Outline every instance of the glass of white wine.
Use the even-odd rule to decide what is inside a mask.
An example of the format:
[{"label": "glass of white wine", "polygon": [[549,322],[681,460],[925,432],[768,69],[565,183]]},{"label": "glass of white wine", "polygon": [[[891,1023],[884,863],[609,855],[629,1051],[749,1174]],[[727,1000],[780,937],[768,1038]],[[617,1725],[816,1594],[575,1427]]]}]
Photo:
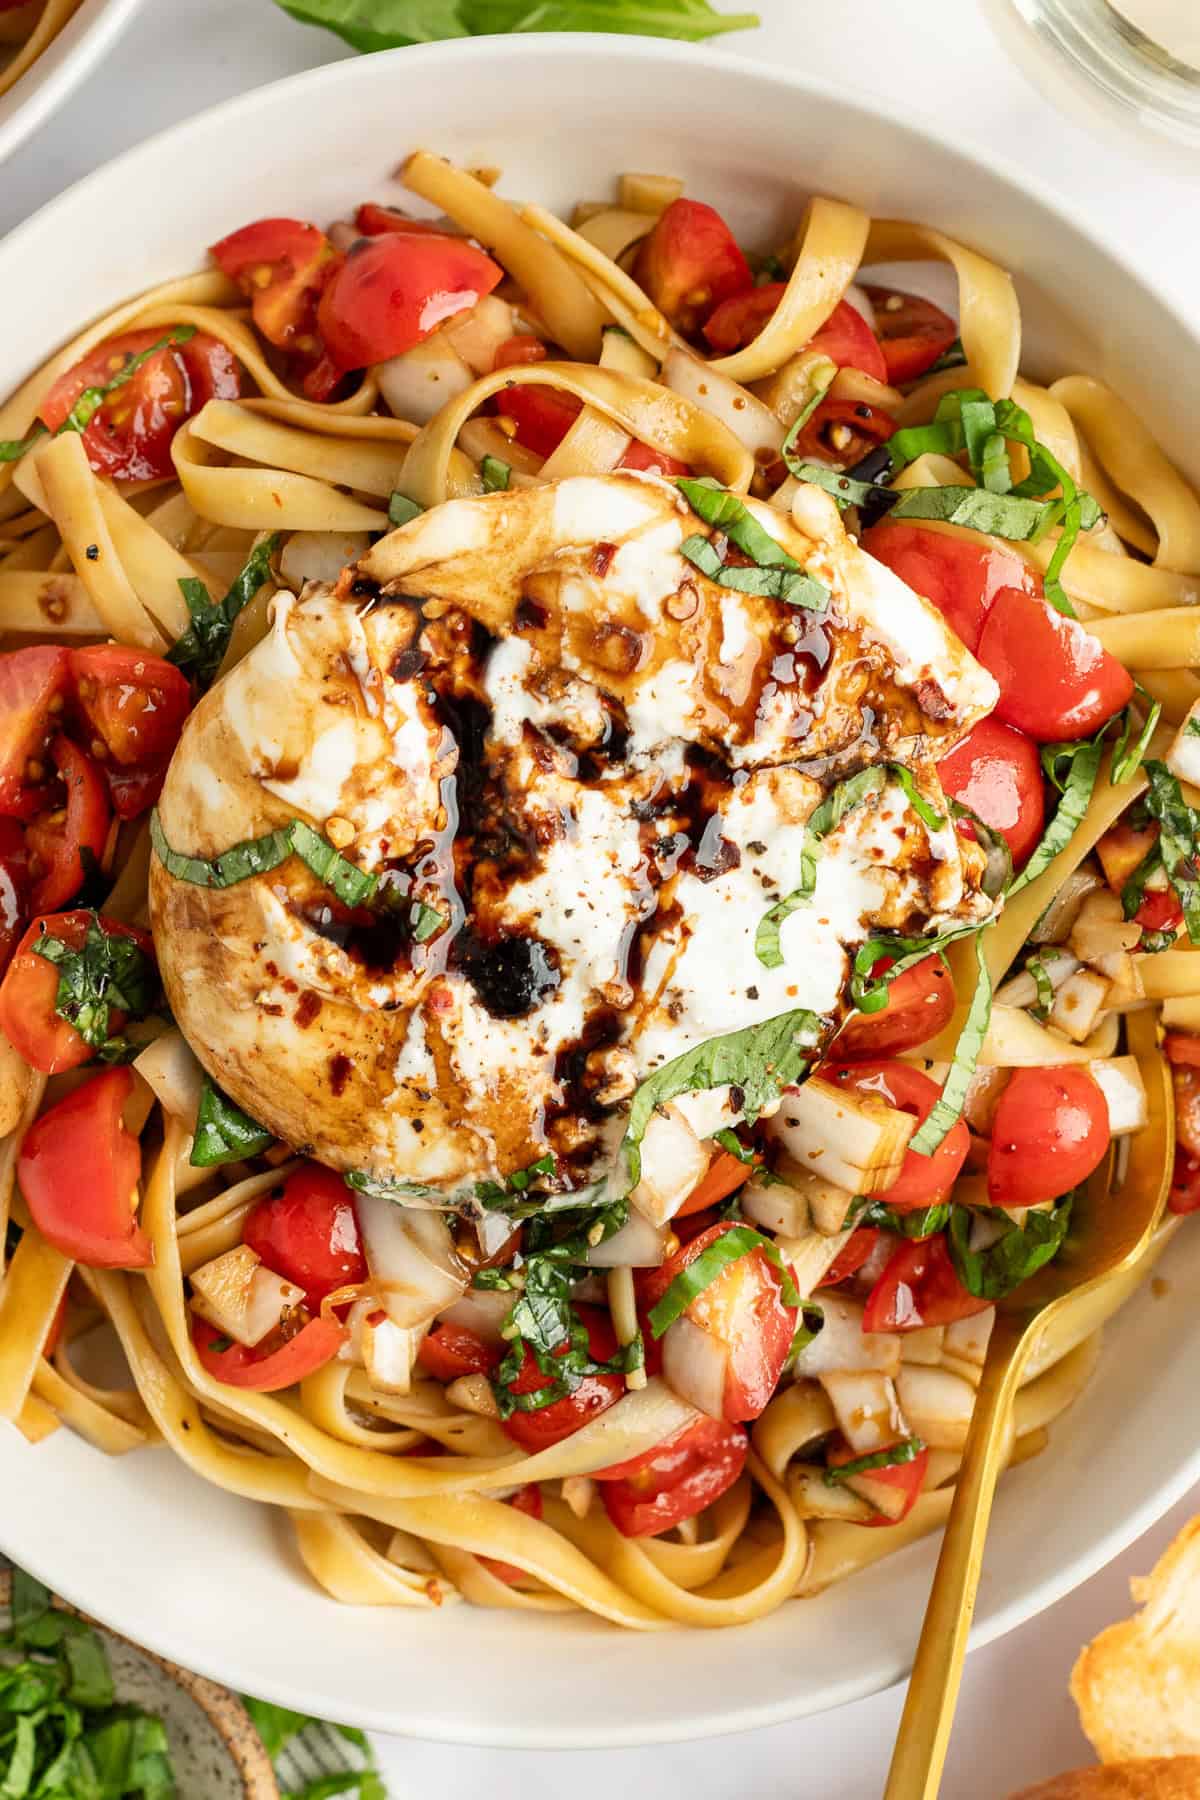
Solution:
[{"label": "glass of white wine", "polygon": [[1200,174],[1200,0],[985,0],[985,9],[1003,42],[1054,100],[1085,111],[1094,126],[1100,117],[1122,124],[1196,174]]}]

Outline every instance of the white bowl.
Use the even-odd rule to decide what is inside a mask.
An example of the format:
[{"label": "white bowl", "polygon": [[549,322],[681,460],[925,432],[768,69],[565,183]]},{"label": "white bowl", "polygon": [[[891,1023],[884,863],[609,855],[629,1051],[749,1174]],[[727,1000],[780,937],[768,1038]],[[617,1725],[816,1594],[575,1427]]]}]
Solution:
[{"label": "white bowl", "polygon": [[[1066,206],[1025,192],[1022,179],[915,130],[909,122],[802,78],[773,75],[719,54],[631,38],[502,38],[407,50],[324,68],[235,101],[171,131],[87,179],[0,245],[0,291],[29,296],[0,336],[0,392],[6,391],[63,338],[134,289],[191,268],[217,236],[265,212],[332,219],[362,197],[399,198],[387,175],[408,149],[425,143],[472,165],[503,164],[505,191],[563,207],[607,192],[617,170],[669,170],[730,215],[745,240],[769,242],[795,223],[801,196],[813,189],[851,196],[876,212],[926,219],[977,244],[1016,271],[1029,326],[1028,368],[1091,370],[1126,392],[1183,466],[1200,476],[1192,422],[1200,411],[1200,346],[1119,254],[1078,229]],[[897,1681],[909,1666],[937,1544],[915,1545],[848,1584],[731,1633],[627,1634],[584,1617],[533,1618],[456,1606],[439,1617],[339,1607],[310,1586],[272,1515],[202,1484],[164,1452],[109,1461],[64,1431],[33,1449],[13,1430],[0,1430],[0,1544],[69,1599],[153,1648],[240,1689],[363,1726],[481,1744],[557,1747],[629,1744],[739,1730],[834,1706]],[[1170,1296],[1141,1293],[1113,1326],[1093,1390],[1054,1429],[1051,1450],[1002,1482],[980,1595],[977,1642],[1012,1628],[1085,1579],[1166,1510],[1200,1476],[1192,1371],[1200,1354],[1200,1319],[1187,1297],[1200,1279],[1200,1236],[1179,1236],[1163,1264]]]},{"label": "white bowl", "polygon": [[29,69],[0,100],[0,163],[4,160],[65,101],[108,52],[133,15],[141,0],[83,0],[83,4]]}]

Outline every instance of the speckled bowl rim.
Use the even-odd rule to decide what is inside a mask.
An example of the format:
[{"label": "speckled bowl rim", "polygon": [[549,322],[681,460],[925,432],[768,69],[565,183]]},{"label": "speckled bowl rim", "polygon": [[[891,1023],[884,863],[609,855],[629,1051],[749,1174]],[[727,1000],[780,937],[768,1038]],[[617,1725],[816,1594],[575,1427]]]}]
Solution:
[{"label": "speckled bowl rim", "polygon": [[[81,1619],[104,1637],[128,1645],[162,1671],[197,1704],[217,1732],[243,1785],[244,1800],[280,1800],[280,1792],[270,1757],[244,1705],[231,1690],[183,1668],[130,1639],[54,1595],[52,1605]],[[0,1610],[10,1606],[12,1591],[12,1570],[0,1568]]]}]

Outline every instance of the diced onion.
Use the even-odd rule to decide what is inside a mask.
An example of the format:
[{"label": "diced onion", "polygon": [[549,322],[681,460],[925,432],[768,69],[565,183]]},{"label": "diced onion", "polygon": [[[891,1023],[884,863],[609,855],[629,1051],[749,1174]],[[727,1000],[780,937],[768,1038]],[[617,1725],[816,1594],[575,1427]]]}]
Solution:
[{"label": "diced onion", "polygon": [[376,366],[375,372],[383,399],[393,415],[418,425],[427,424],[446,403],[464,393],[472,384],[472,372],[442,328],[409,350]]},{"label": "diced onion", "polygon": [[725,1343],[682,1315],[668,1329],[663,1339],[663,1375],[672,1388],[695,1407],[713,1417],[722,1418],[724,1411],[724,1395],[729,1363],[729,1352]]},{"label": "diced onion", "polygon": [[355,1205],[368,1266],[379,1293],[379,1303],[397,1326],[407,1330],[426,1324],[462,1294],[466,1286],[466,1270],[454,1250],[449,1226],[441,1212],[400,1207],[378,1196],[358,1194]]},{"label": "diced onion", "polygon": [[659,1267],[665,1259],[666,1227],[656,1225],[631,1206],[627,1223],[609,1238],[588,1249],[586,1261],[590,1267],[608,1269],[616,1267],[649,1268]]},{"label": "diced onion", "polygon": [[286,541],[280,560],[280,574],[286,585],[298,594],[309,580],[335,585],[344,568],[366,553],[371,541],[367,532],[314,532],[295,532]]},{"label": "diced onion", "polygon": [[169,1114],[184,1121],[190,1130],[194,1125],[204,1083],[204,1071],[180,1032],[174,1029],[157,1039],[138,1055],[133,1066]]},{"label": "diced onion", "polygon": [[822,1375],[831,1371],[859,1371],[874,1370],[893,1376],[900,1367],[900,1335],[895,1333],[867,1333],[863,1331],[863,1307],[828,1290],[820,1295],[824,1323],[817,1336],[800,1351],[794,1366],[796,1377]]},{"label": "diced onion", "polygon": [[663,365],[661,378],[665,385],[723,423],[753,455],[764,459],[776,456],[781,448],[785,434],[785,428],[766,405],[753,394],[687,351],[672,348]]}]

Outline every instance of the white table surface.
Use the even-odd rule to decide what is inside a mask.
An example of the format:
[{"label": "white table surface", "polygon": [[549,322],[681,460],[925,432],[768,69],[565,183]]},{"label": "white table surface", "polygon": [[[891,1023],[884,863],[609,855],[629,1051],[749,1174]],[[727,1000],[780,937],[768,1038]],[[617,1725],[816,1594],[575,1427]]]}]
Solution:
[{"label": "white table surface", "polygon": [[[1151,170],[1123,142],[1101,141],[1056,112],[999,53],[976,0],[757,0],[763,29],[722,41],[729,53],[808,69],[864,92],[909,99],[916,119],[971,144],[999,146],[1030,171],[1031,185],[1047,183],[1068,195],[1080,215],[1115,231],[1178,306],[1189,307],[1200,276],[1200,246],[1191,230],[1200,184]],[[742,1736],[654,1750],[547,1754],[459,1749],[419,1741],[379,1740],[380,1757],[395,1800],[435,1794],[442,1800],[548,1800],[570,1790],[573,1800],[608,1800],[615,1791],[704,1800],[802,1795],[808,1800],[877,1800],[903,1696],[897,1689],[817,1719]],[[268,0],[144,0],[142,13],[90,87],[0,171],[0,231],[7,230],[79,176],[139,140],[219,100],[346,53],[336,38],[292,23]],[[1104,1625],[1129,1611],[1128,1577],[1145,1571],[1200,1502],[1199,1492],[1096,1578],[1038,1619],[969,1659],[943,1796],[948,1800],[1002,1800],[1013,1788],[1090,1759],[1065,1686],[1078,1647]],[[129,243],[132,283],[136,269],[136,242]]]}]

